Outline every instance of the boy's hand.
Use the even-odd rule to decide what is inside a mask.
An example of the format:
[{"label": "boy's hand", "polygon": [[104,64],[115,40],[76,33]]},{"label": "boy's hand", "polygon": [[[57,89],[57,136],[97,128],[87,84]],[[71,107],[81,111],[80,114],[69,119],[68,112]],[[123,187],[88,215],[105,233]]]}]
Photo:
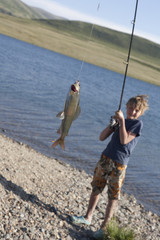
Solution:
[{"label": "boy's hand", "polygon": [[115,112],[115,116],[113,116],[114,119],[119,121],[120,122],[124,120],[124,116],[122,111],[120,110],[119,110]]}]

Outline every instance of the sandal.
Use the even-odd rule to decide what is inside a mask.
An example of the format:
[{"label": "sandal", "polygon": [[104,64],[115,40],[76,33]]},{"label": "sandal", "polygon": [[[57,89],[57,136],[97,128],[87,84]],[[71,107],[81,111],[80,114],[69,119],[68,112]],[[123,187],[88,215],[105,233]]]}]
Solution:
[{"label": "sandal", "polygon": [[82,216],[71,216],[71,220],[73,223],[80,224],[90,225],[92,223],[87,220]]}]

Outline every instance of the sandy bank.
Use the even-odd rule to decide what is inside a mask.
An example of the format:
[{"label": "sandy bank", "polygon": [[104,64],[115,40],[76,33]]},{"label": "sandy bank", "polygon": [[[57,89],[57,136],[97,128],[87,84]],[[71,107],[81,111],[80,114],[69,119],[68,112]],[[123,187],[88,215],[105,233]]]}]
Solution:
[{"label": "sandy bank", "polygon": [[[76,226],[70,223],[68,214],[84,214],[85,212],[91,189],[90,184],[92,177],[83,172],[73,168],[55,159],[49,158],[37,152],[25,145],[16,142],[0,134],[0,223],[0,239],[15,239],[24,239],[26,240],[33,239],[37,240],[42,239],[67,239],[65,240],[75,239],[79,240],[92,239],[92,232],[98,229],[103,217],[104,210],[106,205],[106,189],[100,200],[94,215],[92,225],[88,227],[80,226]],[[136,240],[140,239],[151,240],[156,240],[160,239],[160,217],[150,212],[145,211],[142,205],[136,203],[136,199],[132,196],[127,196],[125,193],[119,203],[119,208],[116,216],[121,225],[130,227],[135,229],[137,236]]]}]

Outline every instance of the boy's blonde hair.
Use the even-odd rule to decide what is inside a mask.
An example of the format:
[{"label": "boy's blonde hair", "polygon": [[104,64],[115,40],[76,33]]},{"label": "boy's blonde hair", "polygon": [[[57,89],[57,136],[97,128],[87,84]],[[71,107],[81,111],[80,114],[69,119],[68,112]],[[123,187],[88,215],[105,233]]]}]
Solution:
[{"label": "boy's blonde hair", "polygon": [[128,105],[126,106],[132,105],[134,104],[137,109],[141,111],[141,112],[143,115],[145,111],[149,108],[148,103],[148,95],[138,95],[129,99],[126,105]]}]

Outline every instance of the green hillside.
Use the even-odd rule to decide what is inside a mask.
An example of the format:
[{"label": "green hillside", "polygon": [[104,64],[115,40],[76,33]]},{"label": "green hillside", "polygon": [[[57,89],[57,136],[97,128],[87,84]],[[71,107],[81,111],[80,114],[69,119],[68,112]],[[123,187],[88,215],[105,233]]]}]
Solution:
[{"label": "green hillside", "polygon": [[[93,29],[92,36],[90,36],[92,27],[92,24],[76,21],[42,19],[36,19],[32,8],[24,4],[19,0],[1,0],[0,5],[0,33],[34,44],[77,59],[81,60],[112,70],[124,74],[126,64],[123,64],[127,58],[130,39],[130,35],[128,34],[95,25]],[[160,86],[160,45],[134,35],[133,43],[128,71],[128,75]],[[20,14],[24,16],[21,19]],[[42,13],[44,11],[38,11]]]},{"label": "green hillside", "polygon": [[54,19],[54,18],[58,19],[59,18],[47,12],[37,8],[31,7],[30,7],[22,2],[23,1],[17,0],[0,0],[0,12],[6,14],[13,16],[24,18],[33,19],[46,19],[50,18]]},{"label": "green hillside", "polygon": [[[100,26],[94,25],[93,31],[90,40],[92,41],[96,41],[103,45],[110,44],[116,48],[118,48],[122,50],[124,49],[124,50],[128,49],[130,41],[130,35],[128,34],[106,28]],[[89,40],[90,35],[92,27],[92,25],[88,23],[76,21],[71,21],[53,20],[55,21],[49,20],[39,20],[43,23],[53,27],[53,29],[71,34],[76,37],[83,40]],[[154,43],[148,40],[135,36],[134,37],[133,45],[131,50],[141,54],[145,56],[156,58],[155,62],[159,61],[160,57],[160,45]]]},{"label": "green hillside", "polygon": [[55,19],[60,20],[65,20],[65,18],[55,15],[52,14],[40,8],[33,7],[31,8],[37,11],[42,15],[43,15],[43,18],[48,19],[53,19],[51,20]]},{"label": "green hillside", "polygon": [[43,18],[43,15],[39,14],[37,11],[33,10],[28,6],[19,0],[1,0],[0,3],[0,10],[3,14],[4,13],[14,16],[25,18]]}]

